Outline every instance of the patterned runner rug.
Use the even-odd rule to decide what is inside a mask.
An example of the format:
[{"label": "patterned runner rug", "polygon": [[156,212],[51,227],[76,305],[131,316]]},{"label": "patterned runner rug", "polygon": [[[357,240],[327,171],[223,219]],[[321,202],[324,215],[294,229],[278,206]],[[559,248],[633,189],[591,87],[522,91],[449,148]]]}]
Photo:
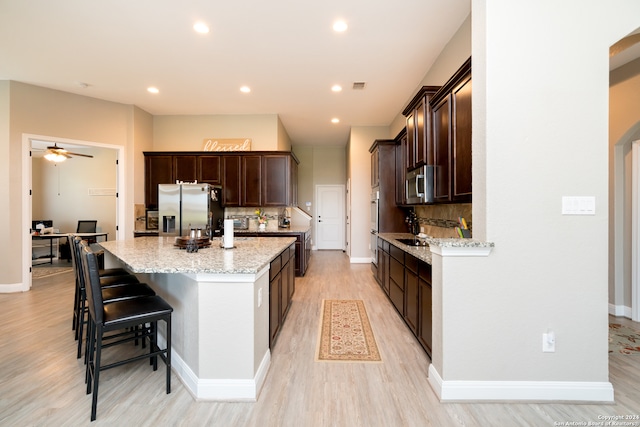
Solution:
[{"label": "patterned runner rug", "polygon": [[36,267],[32,268],[32,279],[36,279],[55,275],[72,271],[72,267],[61,267],[53,266],[51,267]]},{"label": "patterned runner rug", "polygon": [[609,326],[609,353],[616,353],[640,355],[640,332],[629,327],[618,324],[610,323]]},{"label": "patterned runner rug", "polygon": [[316,355],[316,361],[357,362],[382,362],[381,357],[367,315],[364,304],[362,300],[323,300],[321,315],[322,315],[318,340],[318,349]]}]

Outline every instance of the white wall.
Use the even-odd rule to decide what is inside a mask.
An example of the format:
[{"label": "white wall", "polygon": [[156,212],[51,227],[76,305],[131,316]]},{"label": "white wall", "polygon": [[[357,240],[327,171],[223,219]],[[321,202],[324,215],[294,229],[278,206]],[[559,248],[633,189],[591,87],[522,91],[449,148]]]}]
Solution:
[{"label": "white wall", "polygon": [[368,150],[376,139],[386,139],[390,138],[388,127],[373,126],[369,127],[361,126],[355,126],[351,128],[349,141],[347,147],[348,165],[347,174],[350,179],[351,189],[350,195],[351,199],[351,235],[348,240],[351,246],[351,263],[371,263],[370,240],[370,205],[371,183],[371,155]]},{"label": "white wall", "polygon": [[[437,261],[441,283],[434,283],[442,293],[443,316],[436,328],[445,338],[434,366],[445,381],[470,380],[496,385],[499,381],[524,382],[551,382],[549,389],[569,381],[575,388],[564,396],[570,400],[588,393],[589,383],[608,384],[607,247],[608,70],[608,47],[640,24],[640,2],[621,1],[585,3],[578,1],[513,2],[508,0],[477,0],[472,3],[473,29],[473,127],[474,237],[495,242],[494,252],[487,258],[446,258]],[[561,196],[595,196],[596,216],[561,216]],[[556,353],[542,353],[541,335],[550,329],[556,332]]]}]

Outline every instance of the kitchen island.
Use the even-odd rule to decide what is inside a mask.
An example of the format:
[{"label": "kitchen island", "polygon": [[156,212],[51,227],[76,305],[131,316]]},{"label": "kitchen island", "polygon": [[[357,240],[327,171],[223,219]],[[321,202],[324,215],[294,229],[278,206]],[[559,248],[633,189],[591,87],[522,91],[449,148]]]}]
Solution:
[{"label": "kitchen island", "polygon": [[235,237],[233,249],[220,249],[220,239],[213,240],[212,246],[191,254],[174,246],[175,237],[140,237],[131,239],[99,243],[105,250],[105,267],[124,266],[149,285],[174,308],[172,319],[172,363],[174,371],[197,400],[243,401],[256,401],[270,365],[269,332],[269,263],[287,250],[296,240],[291,237]]}]

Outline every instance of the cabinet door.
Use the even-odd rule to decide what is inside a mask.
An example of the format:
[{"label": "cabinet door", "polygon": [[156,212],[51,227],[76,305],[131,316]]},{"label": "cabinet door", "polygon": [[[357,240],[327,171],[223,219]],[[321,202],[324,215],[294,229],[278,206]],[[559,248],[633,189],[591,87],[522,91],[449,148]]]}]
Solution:
[{"label": "cabinet door", "polygon": [[400,138],[400,141],[395,150],[395,162],[396,166],[395,171],[396,176],[395,181],[395,187],[396,205],[404,205],[406,202],[405,181],[406,177],[406,168],[404,165],[404,151],[407,144],[407,135],[403,134]]},{"label": "cabinet door", "polygon": [[292,300],[293,296],[295,292],[295,268],[294,268],[296,256],[296,249],[293,244],[289,249],[292,254],[292,258],[290,259],[289,266],[290,266],[288,272],[289,277],[288,288],[288,304],[290,304]]},{"label": "cabinet door", "polygon": [[226,155],[222,157],[223,175],[223,183],[222,202],[223,206],[240,206],[241,202],[241,163],[239,155],[232,155],[226,156]]},{"label": "cabinet door", "polygon": [[285,317],[289,304],[290,269],[292,265],[291,261],[288,259],[285,261],[283,261],[284,265],[281,272],[281,285],[280,306],[281,320]]},{"label": "cabinet door", "polygon": [[173,157],[170,155],[152,155],[148,156],[145,156],[145,204],[147,209],[156,209],[158,201],[158,184],[167,184],[175,182],[173,179]]},{"label": "cabinet door", "polygon": [[378,170],[379,162],[379,149],[375,148],[371,154],[371,187],[377,187],[379,184],[379,168]]},{"label": "cabinet door", "polygon": [[195,155],[177,155],[173,157],[174,168],[173,173],[174,181],[179,181],[192,182],[198,179],[196,168],[197,158]]},{"label": "cabinet door", "polygon": [[404,159],[405,161],[405,169],[411,169],[415,168],[416,155],[415,151],[416,143],[416,138],[415,134],[416,130],[416,125],[415,110],[409,114],[406,119],[406,125],[407,135],[405,153]]},{"label": "cabinet door", "polygon": [[434,136],[433,140],[434,146],[434,202],[447,202],[451,200],[450,177],[450,127],[451,107],[450,96],[447,96],[437,105],[433,109],[433,132]]},{"label": "cabinet door", "polygon": [[426,164],[427,160],[427,145],[426,125],[427,121],[425,118],[426,110],[425,99],[423,98],[416,107],[414,111],[415,135],[415,146],[414,150],[415,154],[415,162],[414,167],[417,167]]},{"label": "cabinet door", "polygon": [[270,348],[272,348],[275,343],[276,337],[279,331],[281,315],[280,308],[282,277],[280,272],[270,281],[269,300],[269,322],[270,340],[269,338]]},{"label": "cabinet door", "polygon": [[393,304],[401,315],[404,316],[404,265],[395,258],[391,256],[390,261],[390,283],[389,296]]},{"label": "cabinet door", "polygon": [[453,109],[452,116],[454,121],[453,125],[452,140],[452,200],[459,202],[471,202],[472,192],[472,126],[471,97],[472,93],[471,76],[469,75],[467,79],[460,83],[452,92],[452,101]]},{"label": "cabinet door", "polygon": [[263,206],[288,206],[289,202],[290,186],[290,155],[263,155],[263,161],[264,171],[262,180],[264,197]]},{"label": "cabinet door", "polygon": [[290,178],[291,180],[290,185],[290,189],[289,206],[298,206],[298,165],[295,159],[291,156],[289,157],[290,169]]},{"label": "cabinet door", "polygon": [[221,184],[221,158],[217,155],[199,155],[197,167],[198,175],[198,182],[207,183],[214,185],[218,185]]},{"label": "cabinet door", "polygon": [[418,338],[421,344],[431,357],[432,343],[432,288],[430,283],[420,278],[419,281],[419,300],[420,314],[419,318],[420,323],[419,328]]},{"label": "cabinet door", "polygon": [[414,273],[407,269],[405,269],[405,309],[404,316],[407,324],[415,335],[418,328],[418,291],[419,287],[418,280],[418,276]]},{"label": "cabinet door", "polygon": [[242,162],[242,191],[241,206],[262,206],[262,189],[261,185],[262,179],[262,156],[257,155],[241,156]]}]

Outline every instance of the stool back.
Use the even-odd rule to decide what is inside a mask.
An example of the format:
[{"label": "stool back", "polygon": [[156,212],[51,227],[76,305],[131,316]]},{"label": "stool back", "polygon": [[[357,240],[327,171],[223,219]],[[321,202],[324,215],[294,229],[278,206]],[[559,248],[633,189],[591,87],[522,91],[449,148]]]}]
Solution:
[{"label": "stool back", "polygon": [[82,249],[84,276],[85,287],[86,291],[89,310],[91,316],[95,323],[103,323],[103,312],[104,308],[100,280],[98,264],[96,255],[85,241],[80,242]]}]

